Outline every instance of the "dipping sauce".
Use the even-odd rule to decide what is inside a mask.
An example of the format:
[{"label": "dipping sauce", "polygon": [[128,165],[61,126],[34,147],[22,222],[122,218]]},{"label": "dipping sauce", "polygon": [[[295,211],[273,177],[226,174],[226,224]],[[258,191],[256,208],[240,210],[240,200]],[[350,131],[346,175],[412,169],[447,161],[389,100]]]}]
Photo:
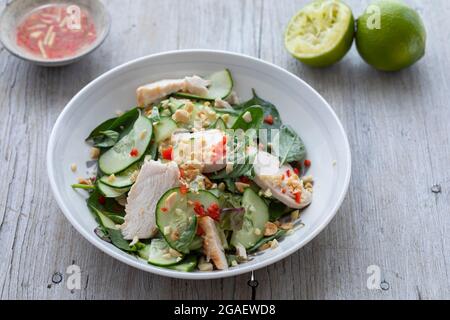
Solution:
[{"label": "dipping sauce", "polygon": [[56,4],[39,7],[27,14],[17,28],[17,44],[26,51],[34,55],[44,59],[60,59],[70,57],[75,55],[80,51],[94,42],[97,36],[95,26],[88,12],[84,9],[74,5],[66,4]]}]

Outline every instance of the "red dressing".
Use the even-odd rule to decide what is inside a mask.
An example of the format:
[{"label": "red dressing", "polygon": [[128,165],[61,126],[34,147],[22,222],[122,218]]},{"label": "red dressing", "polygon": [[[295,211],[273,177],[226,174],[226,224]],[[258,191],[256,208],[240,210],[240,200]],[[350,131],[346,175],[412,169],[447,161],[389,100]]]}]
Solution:
[{"label": "red dressing", "polygon": [[97,36],[95,26],[89,14],[86,10],[74,5],[66,5],[56,4],[54,5],[47,5],[36,9],[26,15],[18,26],[16,32],[18,45],[32,54],[45,59],[61,59],[76,55],[81,50],[94,42]]}]

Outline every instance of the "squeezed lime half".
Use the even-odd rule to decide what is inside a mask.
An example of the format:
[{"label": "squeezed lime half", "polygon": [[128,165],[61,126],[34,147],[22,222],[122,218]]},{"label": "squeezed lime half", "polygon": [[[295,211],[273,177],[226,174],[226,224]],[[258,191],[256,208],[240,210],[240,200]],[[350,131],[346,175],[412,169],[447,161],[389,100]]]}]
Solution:
[{"label": "squeezed lime half", "polygon": [[307,5],[293,16],[289,23],[285,32],[285,45],[290,54],[305,64],[315,67],[325,67],[333,64],[341,60],[351,47],[353,41],[354,31],[354,18],[351,9],[345,4],[338,0],[317,0]]}]

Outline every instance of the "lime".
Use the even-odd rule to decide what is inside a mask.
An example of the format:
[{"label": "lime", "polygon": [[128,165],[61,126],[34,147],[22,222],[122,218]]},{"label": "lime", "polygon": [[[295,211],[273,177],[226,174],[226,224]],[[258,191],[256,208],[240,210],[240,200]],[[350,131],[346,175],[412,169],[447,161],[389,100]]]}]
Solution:
[{"label": "lime", "polygon": [[342,59],[351,47],[353,41],[354,29],[354,20],[351,9],[341,1],[337,0],[316,0],[306,6],[294,15],[290,21],[285,32],[285,45],[287,49],[295,58],[308,65],[316,67],[325,67],[333,64]]},{"label": "lime", "polygon": [[362,16],[357,20],[356,44],[361,57],[369,64],[378,69],[384,71],[397,71],[410,66],[423,57],[425,53],[426,41],[426,32],[422,21],[418,13],[403,2],[398,0],[379,0],[370,5]]}]

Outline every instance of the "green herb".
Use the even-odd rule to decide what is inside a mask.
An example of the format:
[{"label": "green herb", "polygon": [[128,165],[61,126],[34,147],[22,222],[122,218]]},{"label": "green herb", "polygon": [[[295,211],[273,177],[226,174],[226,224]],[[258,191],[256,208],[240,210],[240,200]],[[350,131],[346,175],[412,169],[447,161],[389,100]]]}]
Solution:
[{"label": "green herb", "polygon": [[269,237],[265,237],[260,240],[252,247],[247,250],[248,253],[251,253],[256,251],[260,247],[264,244],[275,239],[278,239],[285,235],[288,232],[285,230],[278,230],[275,234]]},{"label": "green herb", "polygon": [[256,93],[255,89],[252,89],[253,97],[249,100],[233,108],[240,110],[245,110],[252,106],[257,105],[261,107],[264,112],[264,118],[270,115],[273,120],[273,124],[271,125],[264,122],[260,128],[267,129],[278,129],[282,124],[280,116],[276,106],[271,103],[260,98]]},{"label": "green herb", "polygon": [[290,211],[289,207],[288,207],[284,204],[278,201],[270,201],[269,208],[270,221],[274,221],[278,219]]},{"label": "green herb", "polygon": [[[243,110],[234,123],[232,127],[232,129],[236,130],[241,129],[245,131],[252,129],[258,130],[261,126],[263,124],[264,114],[263,110],[260,106],[256,105],[254,105]],[[251,119],[250,121],[246,121],[245,117],[247,113],[251,115]]]},{"label": "green herb", "polygon": [[94,185],[78,184],[72,184],[71,187],[75,189],[80,189],[91,190],[95,190],[96,188],[96,186]]},{"label": "green herb", "polygon": [[299,136],[291,127],[286,125],[282,125],[278,134],[274,139],[274,143],[273,147],[275,151],[278,155],[281,163],[282,164],[288,163],[296,161],[303,161],[306,156],[306,150],[305,146],[303,142]]},{"label": "green herb", "polygon": [[105,121],[95,128],[89,135],[85,140],[90,140],[96,137],[103,136],[102,132],[110,130],[117,131],[121,130],[121,127],[125,128],[131,126],[139,116],[140,113],[138,108],[134,108],[115,118],[109,119]]},{"label": "green herb", "polygon": [[99,133],[100,135],[94,138],[93,137],[95,147],[104,148],[110,147],[114,145],[118,140],[120,136],[118,132],[111,130],[105,130],[107,131],[102,131]]}]

